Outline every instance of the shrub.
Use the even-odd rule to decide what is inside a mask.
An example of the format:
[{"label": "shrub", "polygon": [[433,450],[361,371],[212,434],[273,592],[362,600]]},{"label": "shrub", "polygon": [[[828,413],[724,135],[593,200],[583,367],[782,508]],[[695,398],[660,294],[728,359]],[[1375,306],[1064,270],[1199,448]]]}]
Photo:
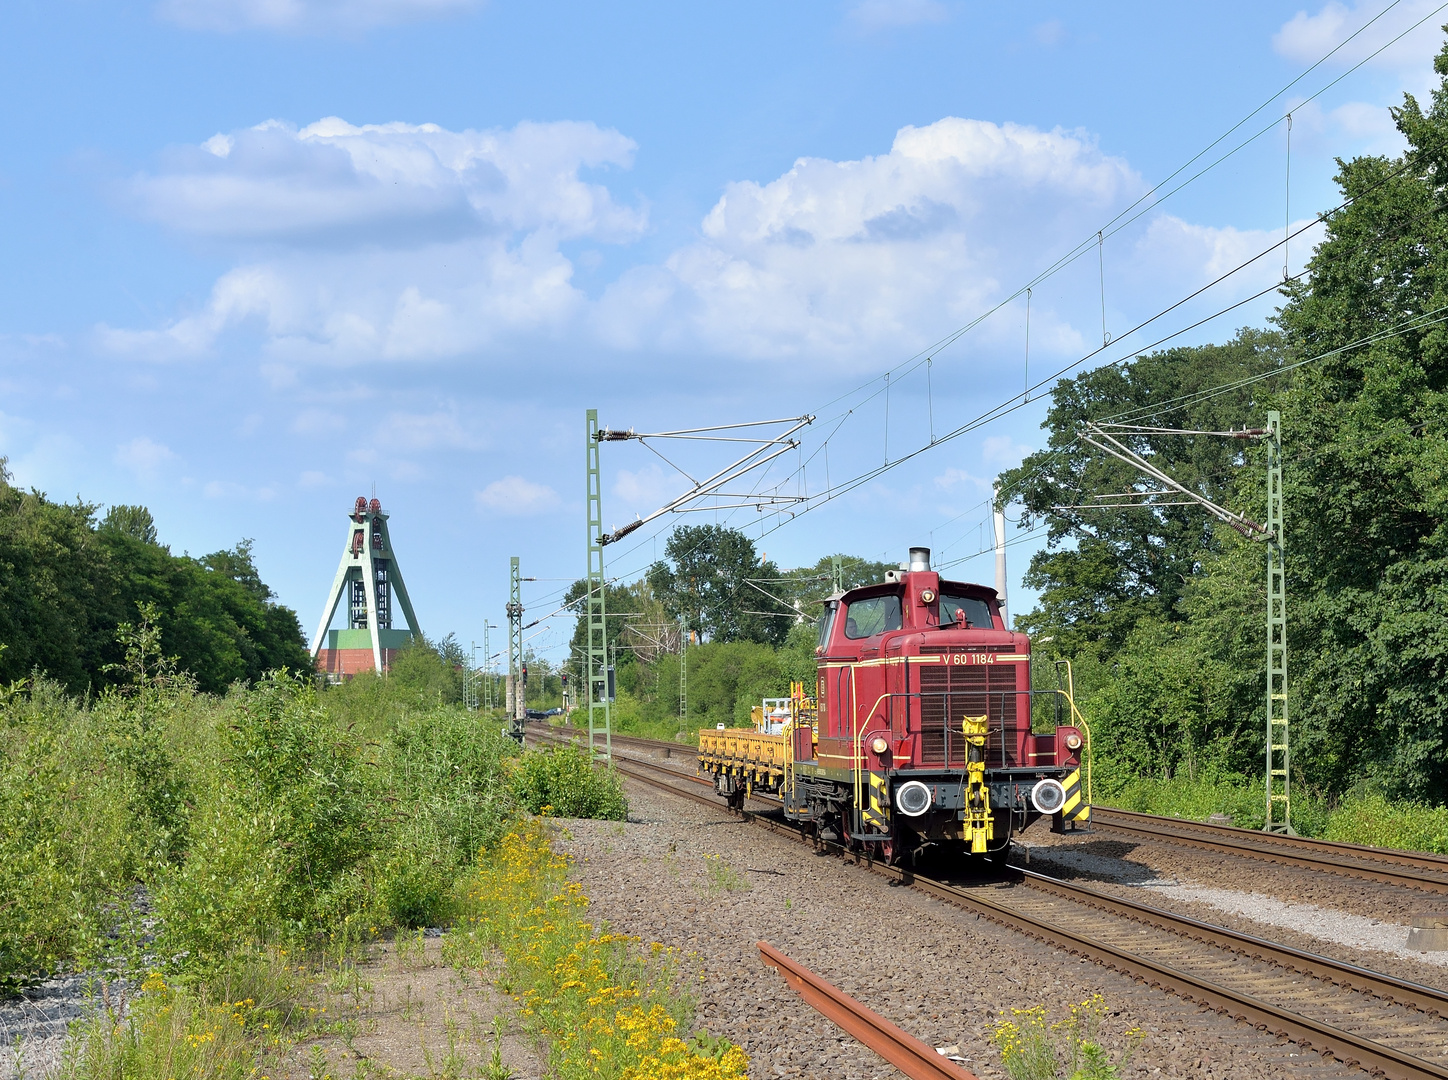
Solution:
[{"label": "shrub", "polygon": [[383,826],[363,784],[357,745],[343,738],[328,720],[311,683],[275,673],[256,689],[241,697],[225,739],[226,754],[216,779],[200,797],[186,861],[157,871],[153,896],[161,927],[162,956],[186,956],[188,964],[210,969],[233,952],[268,941],[299,939],[336,928],[362,908],[366,895],[359,867],[371,854]]},{"label": "shrub", "polygon": [[1350,796],[1329,815],[1324,833],[1326,839],[1364,845],[1448,854],[1448,808],[1426,806],[1413,803],[1392,803],[1380,793],[1370,791]]},{"label": "shrub", "polygon": [[570,746],[557,746],[524,754],[513,774],[512,787],[518,805],[531,813],[540,813],[548,806],[556,816],[613,820],[624,820],[627,816],[627,802],[618,773],[591,762],[586,749]]},{"label": "shrub", "polygon": [[129,777],[106,761],[103,732],[95,716],[66,698],[60,685],[39,679],[33,686],[0,687],[0,992],[50,972],[100,934],[108,900],[130,883],[143,863],[147,845],[125,814],[130,794]]}]

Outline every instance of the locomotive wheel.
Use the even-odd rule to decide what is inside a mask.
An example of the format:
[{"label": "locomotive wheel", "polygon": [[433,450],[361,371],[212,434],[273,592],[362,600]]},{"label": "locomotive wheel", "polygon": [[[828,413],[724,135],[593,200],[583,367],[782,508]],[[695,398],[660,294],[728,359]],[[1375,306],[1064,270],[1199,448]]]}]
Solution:
[{"label": "locomotive wheel", "polygon": [[730,809],[737,812],[743,810],[745,798],[745,791],[742,789],[738,789],[727,796],[727,804]]}]

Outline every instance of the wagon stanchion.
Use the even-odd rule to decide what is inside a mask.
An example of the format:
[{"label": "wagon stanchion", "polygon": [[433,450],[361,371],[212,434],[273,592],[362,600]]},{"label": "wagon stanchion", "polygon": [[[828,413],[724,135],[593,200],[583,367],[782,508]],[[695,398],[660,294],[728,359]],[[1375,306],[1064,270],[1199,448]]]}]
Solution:
[{"label": "wagon stanchion", "polygon": [[871,1010],[818,975],[761,940],[757,945],[764,964],[773,969],[810,1005],[848,1034],[913,1080],[979,1080],[975,1075],[942,1055],[929,1046]]}]

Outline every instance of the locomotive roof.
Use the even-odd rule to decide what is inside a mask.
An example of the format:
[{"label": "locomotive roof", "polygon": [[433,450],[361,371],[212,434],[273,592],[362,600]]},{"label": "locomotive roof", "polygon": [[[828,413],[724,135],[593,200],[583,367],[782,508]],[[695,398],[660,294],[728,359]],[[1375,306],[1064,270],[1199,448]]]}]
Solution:
[{"label": "locomotive roof", "polygon": [[[887,594],[904,589],[904,579],[894,581],[878,582],[831,594],[818,602],[825,603],[850,599],[858,599]],[[944,594],[959,596],[969,596],[981,599],[999,599],[995,589],[980,584],[941,579],[939,583],[940,591]]]}]

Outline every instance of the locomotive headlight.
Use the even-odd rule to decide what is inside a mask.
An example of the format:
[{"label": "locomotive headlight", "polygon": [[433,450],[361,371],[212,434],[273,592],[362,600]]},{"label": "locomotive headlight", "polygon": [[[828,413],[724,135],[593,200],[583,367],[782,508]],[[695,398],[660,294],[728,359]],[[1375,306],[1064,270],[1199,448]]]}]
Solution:
[{"label": "locomotive headlight", "polygon": [[917,780],[911,780],[901,785],[894,793],[894,806],[903,814],[909,817],[919,817],[929,810],[933,801],[930,787]]},{"label": "locomotive headlight", "polygon": [[887,739],[881,736],[876,736],[870,744],[870,749],[877,755],[883,755],[889,748],[889,744]]},{"label": "locomotive headlight", "polygon": [[1032,804],[1037,811],[1043,814],[1053,814],[1060,810],[1065,801],[1065,792],[1063,787],[1057,780],[1048,778],[1041,780],[1032,788],[1031,795]]},{"label": "locomotive headlight", "polygon": [[920,593],[920,598],[921,602],[927,605],[934,602],[936,598],[936,594],[934,590],[927,588]]},{"label": "locomotive headlight", "polygon": [[1065,740],[1065,744],[1068,749],[1074,751],[1079,750],[1083,744],[1083,740],[1079,733],[1073,731],[1066,736]]}]

